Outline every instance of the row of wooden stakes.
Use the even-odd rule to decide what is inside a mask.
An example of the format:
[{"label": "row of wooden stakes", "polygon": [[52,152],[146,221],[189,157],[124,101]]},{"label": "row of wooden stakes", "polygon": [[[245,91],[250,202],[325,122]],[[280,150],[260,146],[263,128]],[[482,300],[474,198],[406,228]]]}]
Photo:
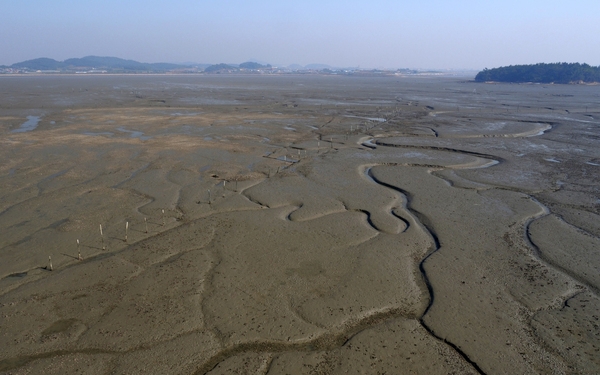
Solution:
[{"label": "row of wooden stakes", "polygon": [[[104,238],[104,234],[102,224],[100,224],[99,227],[100,234],[102,247],[102,250],[106,250],[107,248]],[[77,255],[77,260],[82,261],[83,259],[81,252],[81,244],[79,239],[76,239],[78,256]],[[124,242],[128,242],[129,222],[130,221],[126,221],[125,227],[125,231]],[[51,256],[49,256],[48,265],[46,269],[52,272],[53,268]],[[148,233],[148,222],[146,217],[144,217],[145,233]],[[164,214],[166,210],[162,209],[162,224],[164,227],[166,223]]]}]

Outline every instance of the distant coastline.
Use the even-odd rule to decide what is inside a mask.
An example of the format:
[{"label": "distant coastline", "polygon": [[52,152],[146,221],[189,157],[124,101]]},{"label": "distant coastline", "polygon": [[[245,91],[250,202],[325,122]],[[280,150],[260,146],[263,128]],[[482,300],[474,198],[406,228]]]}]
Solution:
[{"label": "distant coastline", "polygon": [[9,66],[0,66],[0,75],[107,75],[111,74],[128,75],[156,74],[173,75],[206,74],[224,75],[241,74],[308,74],[331,75],[374,76],[438,76],[458,75],[462,76],[474,74],[473,70],[467,74],[461,71],[447,71],[404,69],[370,69],[333,67],[325,64],[311,64],[304,66],[293,64],[287,67],[275,66],[250,61],[239,64],[185,64],[159,63],[145,63],[113,57],[88,56],[81,58],[73,58],[62,61],[46,58],[39,58],[16,63]]}]

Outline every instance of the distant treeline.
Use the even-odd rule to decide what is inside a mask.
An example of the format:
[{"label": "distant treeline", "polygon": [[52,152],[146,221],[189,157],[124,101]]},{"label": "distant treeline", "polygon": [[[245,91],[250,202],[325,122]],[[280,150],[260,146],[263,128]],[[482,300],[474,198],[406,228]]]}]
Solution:
[{"label": "distant treeline", "polygon": [[492,81],[499,82],[504,82],[525,83],[529,82],[536,83],[560,83],[562,84],[584,82],[585,83],[600,82],[600,67],[594,67],[587,64],[571,63],[541,63],[533,65],[518,65],[489,69],[485,69],[476,75],[475,81],[480,82]]}]

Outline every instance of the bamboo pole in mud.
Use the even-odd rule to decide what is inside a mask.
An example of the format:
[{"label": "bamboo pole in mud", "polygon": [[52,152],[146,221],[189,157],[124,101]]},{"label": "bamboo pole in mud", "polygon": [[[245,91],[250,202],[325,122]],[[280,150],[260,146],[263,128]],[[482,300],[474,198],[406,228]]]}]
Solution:
[{"label": "bamboo pole in mud", "polygon": [[148,228],[147,219],[148,218],[144,217],[145,229],[145,233],[148,233]]},{"label": "bamboo pole in mud", "polygon": [[126,221],[125,232],[125,242],[129,241],[128,240],[128,231],[129,223],[130,222]]},{"label": "bamboo pole in mud", "polygon": [[49,271],[53,271],[52,261],[51,260],[51,256],[49,256],[49,264],[48,269]]},{"label": "bamboo pole in mud", "polygon": [[81,255],[80,248],[80,242],[78,238],[76,241],[77,243],[78,257],[77,259],[81,261],[83,259]]},{"label": "bamboo pole in mud", "polygon": [[162,214],[162,224],[164,227],[166,223],[165,222],[165,210],[163,209],[161,210]]},{"label": "bamboo pole in mud", "polygon": [[208,203],[210,206],[211,202],[211,194],[210,189],[207,189],[208,195]]},{"label": "bamboo pole in mud", "polygon": [[102,225],[100,224],[99,226],[100,230],[101,242],[102,246],[102,250],[105,250],[106,248],[104,243],[103,232]]},{"label": "bamboo pole in mud", "polygon": [[235,190],[237,193],[238,189],[238,179],[236,176],[235,183]]}]

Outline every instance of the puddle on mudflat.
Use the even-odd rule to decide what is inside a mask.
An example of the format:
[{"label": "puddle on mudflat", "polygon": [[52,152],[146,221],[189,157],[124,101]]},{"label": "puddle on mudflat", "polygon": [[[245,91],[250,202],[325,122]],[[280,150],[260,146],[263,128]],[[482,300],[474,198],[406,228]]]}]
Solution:
[{"label": "puddle on mudflat", "polygon": [[112,136],[115,134],[111,132],[84,132],[81,134],[91,136]]},{"label": "puddle on mudflat", "polygon": [[120,127],[116,129],[121,132],[130,133],[130,137],[133,138],[137,138],[143,141],[151,139],[153,137],[148,136],[144,136],[144,133],[139,131],[129,130],[122,127]]},{"label": "puddle on mudflat", "polygon": [[385,118],[371,117],[366,117],[350,115],[346,115],[343,117],[352,118],[356,118],[361,119],[378,122],[386,122],[386,120]]},{"label": "puddle on mudflat", "polygon": [[38,125],[41,118],[41,116],[27,116],[27,121],[25,122],[17,129],[12,130],[12,133],[19,133],[28,132],[33,130],[37,128]]},{"label": "puddle on mudflat", "polygon": [[298,160],[292,159],[285,156],[279,156],[281,157],[277,157],[276,160],[292,163],[296,163],[300,161]]}]

